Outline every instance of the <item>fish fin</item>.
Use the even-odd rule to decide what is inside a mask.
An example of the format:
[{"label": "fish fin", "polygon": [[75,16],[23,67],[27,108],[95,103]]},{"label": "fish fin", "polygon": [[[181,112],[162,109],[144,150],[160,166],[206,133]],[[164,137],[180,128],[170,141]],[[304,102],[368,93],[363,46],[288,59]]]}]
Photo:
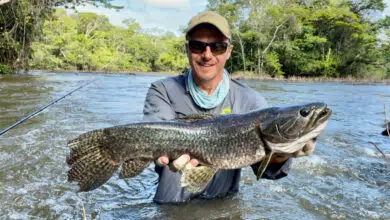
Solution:
[{"label": "fish fin", "polygon": [[89,191],[97,188],[102,185],[110,179],[117,169],[118,169],[119,165],[111,160],[97,147],[93,148],[95,149],[90,149],[87,154],[81,157],[75,159],[78,159],[73,161],[72,153],[70,154],[69,159],[72,159],[71,169],[67,173],[69,182],[77,181],[79,186],[79,192],[85,191]]},{"label": "fish fin", "polygon": [[259,180],[265,171],[272,157],[273,153],[274,152],[270,151],[268,152],[267,152],[264,158],[261,162],[256,174],[257,180]]},{"label": "fish fin", "polygon": [[198,114],[193,114],[178,118],[175,119],[175,121],[184,122],[194,122],[207,119],[212,119],[217,117],[220,115],[217,115],[209,113],[200,113]]},{"label": "fish fin", "polygon": [[125,161],[122,165],[121,172],[120,170],[119,177],[122,178],[128,178],[133,177],[141,173],[144,169],[148,167],[148,166],[151,162],[151,160],[141,159],[136,159],[134,160],[129,160]]},{"label": "fish fin", "polygon": [[66,161],[70,168],[67,172],[68,180],[70,182],[74,181],[78,182],[79,187],[79,191],[89,191],[97,188],[102,185],[107,181],[108,181],[118,168],[120,164],[112,160],[110,156],[101,148],[101,144],[104,139],[104,134],[103,130],[95,130],[84,134],[75,139],[68,142],[68,146],[71,150],[69,156],[67,156]]},{"label": "fish fin", "polygon": [[192,193],[196,193],[202,191],[207,185],[210,182],[217,170],[218,169],[206,166],[197,166],[199,167],[184,168],[184,169],[180,171],[181,175],[181,181],[180,179],[181,187],[185,187],[185,191]]}]

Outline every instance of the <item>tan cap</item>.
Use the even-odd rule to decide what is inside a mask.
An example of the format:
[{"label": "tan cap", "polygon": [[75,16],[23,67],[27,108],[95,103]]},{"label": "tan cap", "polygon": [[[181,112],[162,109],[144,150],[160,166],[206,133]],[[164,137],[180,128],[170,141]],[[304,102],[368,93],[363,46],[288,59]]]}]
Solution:
[{"label": "tan cap", "polygon": [[186,37],[190,31],[199,24],[206,23],[210,24],[216,27],[223,35],[229,39],[231,39],[231,34],[228,22],[227,21],[224,17],[212,11],[207,11],[199,14],[195,16],[190,20],[186,34]]}]

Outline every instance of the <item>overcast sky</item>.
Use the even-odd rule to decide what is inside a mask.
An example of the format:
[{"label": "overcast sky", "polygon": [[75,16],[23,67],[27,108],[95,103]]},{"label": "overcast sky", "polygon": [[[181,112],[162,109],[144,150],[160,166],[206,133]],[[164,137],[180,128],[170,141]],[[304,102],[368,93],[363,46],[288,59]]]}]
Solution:
[{"label": "overcast sky", "polygon": [[[108,17],[113,25],[119,26],[123,26],[122,21],[128,18],[132,18],[136,19],[143,29],[159,28],[166,31],[170,31],[180,36],[180,27],[184,27],[188,22],[190,18],[200,12],[205,10],[207,4],[207,0],[114,0],[111,4],[124,6],[124,9],[118,11],[101,7],[97,8],[93,6],[85,6],[76,8],[81,12],[93,12],[98,14],[102,14]],[[383,16],[386,15],[390,16],[390,0],[383,0],[389,6],[384,10]]]}]

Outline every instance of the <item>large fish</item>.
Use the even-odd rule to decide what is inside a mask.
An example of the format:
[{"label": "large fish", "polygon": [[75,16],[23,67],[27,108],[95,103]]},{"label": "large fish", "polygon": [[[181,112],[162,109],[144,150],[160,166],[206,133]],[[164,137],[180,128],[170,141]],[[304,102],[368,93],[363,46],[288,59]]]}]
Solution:
[{"label": "large fish", "polygon": [[87,191],[95,189],[107,181],[121,165],[120,178],[126,178],[135,176],[142,172],[148,165],[162,155],[167,155],[171,161],[186,153],[199,160],[201,165],[194,168],[181,170],[181,186],[190,192],[199,192],[204,188],[218,169],[233,169],[242,168],[253,164],[262,161],[256,176],[261,177],[273,154],[291,155],[301,150],[308,141],[316,138],[324,129],[331,114],[331,110],[323,103],[312,103],[304,105],[284,107],[274,107],[255,111],[245,114],[237,114],[222,116],[204,115],[193,115],[173,121],[149,122],[135,123],[90,131],[69,142],[68,145],[71,149],[67,162],[71,168],[68,172],[68,181],[77,181],[81,191]]}]

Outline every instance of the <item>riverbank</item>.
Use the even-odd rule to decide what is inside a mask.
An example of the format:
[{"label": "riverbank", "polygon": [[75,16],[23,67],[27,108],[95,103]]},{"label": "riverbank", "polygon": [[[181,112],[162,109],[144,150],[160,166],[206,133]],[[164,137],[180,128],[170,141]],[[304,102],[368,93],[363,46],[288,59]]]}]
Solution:
[{"label": "riverbank", "polygon": [[[231,79],[242,80],[276,81],[299,82],[339,82],[357,84],[370,84],[379,83],[383,84],[390,85],[390,79],[359,78],[347,77],[342,78],[322,77],[309,77],[291,76],[287,78],[280,76],[271,77],[271,76],[263,74],[254,74],[250,73],[244,74],[241,72],[231,74]],[[177,71],[171,72],[153,72],[131,71],[85,71],[63,70],[30,70],[29,72],[60,73],[85,73],[108,74],[113,74],[136,75],[158,75],[173,76],[181,74],[181,73]]]},{"label": "riverbank", "polygon": [[177,75],[181,73],[179,72],[153,72],[133,71],[87,71],[69,70],[30,70],[28,71],[33,73],[33,72],[52,73],[87,73],[106,74],[114,74],[133,75]]},{"label": "riverbank", "polygon": [[272,77],[268,75],[260,74],[261,75],[253,74],[233,73],[231,77],[232,79],[241,80],[258,80],[277,81],[300,82],[341,82],[345,83],[362,84],[367,84],[380,83],[388,85],[390,85],[390,79],[383,79],[365,78],[361,78],[345,77],[341,78],[323,77],[309,77],[291,76],[287,78],[286,78],[282,76],[278,76]]}]

